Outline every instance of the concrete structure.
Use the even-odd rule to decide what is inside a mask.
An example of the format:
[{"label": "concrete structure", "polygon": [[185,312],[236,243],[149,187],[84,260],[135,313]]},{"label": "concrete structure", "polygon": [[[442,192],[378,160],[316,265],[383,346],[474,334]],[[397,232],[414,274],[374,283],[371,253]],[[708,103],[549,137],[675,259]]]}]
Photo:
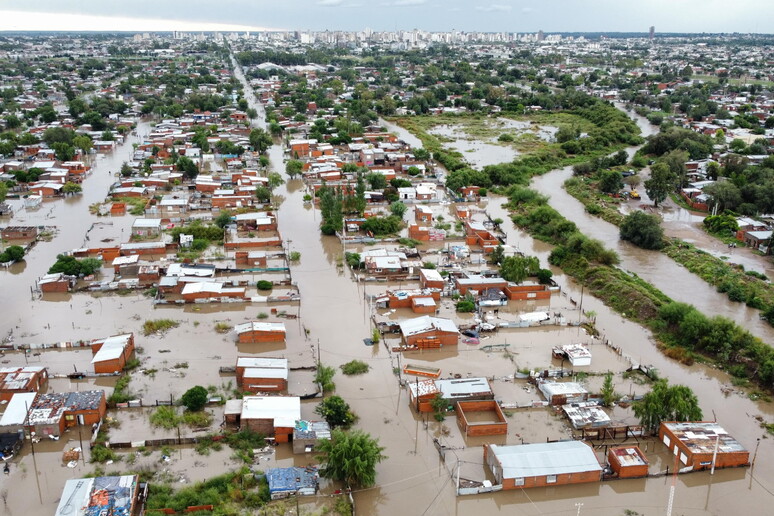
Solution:
[{"label": "concrete structure", "polygon": [[42,293],[66,293],[74,284],[76,280],[72,277],[66,276],[62,273],[51,273],[43,276],[38,282],[38,286]]},{"label": "concrete structure", "polygon": [[420,284],[423,289],[428,288],[442,289],[445,287],[446,283],[444,279],[439,272],[435,269],[420,269],[419,272]]},{"label": "concrete structure", "polygon": [[579,384],[574,382],[564,382],[546,381],[538,384],[538,388],[550,405],[563,405],[583,402],[588,399],[588,391]]},{"label": "concrete structure", "polygon": [[648,461],[644,454],[636,445],[627,446],[613,447],[608,450],[608,462],[614,474],[621,478],[635,478],[646,477],[648,474]]},{"label": "concrete structure", "polygon": [[129,333],[91,341],[91,348],[94,355],[91,362],[94,368],[95,373],[104,374],[118,372],[122,371],[135,350],[134,338],[133,333]]},{"label": "concrete structure", "polygon": [[497,482],[505,489],[515,489],[595,482],[601,481],[602,469],[591,446],[579,441],[560,441],[560,442],[502,446],[492,444],[484,446],[484,462],[489,467]]},{"label": "concrete structure", "polygon": [[278,322],[264,322],[253,321],[236,325],[234,329],[238,337],[238,342],[243,343],[282,342],[285,340],[286,332],[284,323]]},{"label": "concrete structure", "polygon": [[487,400],[485,401],[460,401],[455,404],[455,410],[458,425],[463,433],[467,436],[507,435],[507,420],[502,410],[497,402],[493,400]]},{"label": "concrete structure", "polygon": [[710,469],[715,455],[715,468],[734,467],[749,465],[749,452],[720,426],[714,422],[662,422],[659,428],[659,438],[675,456],[679,453],[679,460],[684,466],[693,470]]},{"label": "concrete structure", "polygon": [[312,421],[300,420],[295,423],[293,434],[293,452],[297,454],[304,453],[310,453],[314,452],[321,439],[329,439],[331,436],[331,430],[329,424],[324,421]]},{"label": "concrete structure", "polygon": [[0,236],[4,240],[34,240],[38,235],[38,230],[37,226],[8,226],[0,230]]},{"label": "concrete structure", "polygon": [[23,431],[29,409],[32,406],[37,394],[36,392],[15,393],[6,406],[1,418],[0,419],[0,434],[11,433],[16,433]]},{"label": "concrete structure", "polygon": [[563,410],[575,429],[590,428],[598,428],[608,426],[612,421],[602,407],[597,406],[596,402],[581,402],[561,406]]},{"label": "concrete structure", "polygon": [[439,395],[448,402],[449,408],[453,408],[456,402],[461,401],[492,400],[494,395],[487,379],[482,377],[436,380],[432,379],[410,382],[406,383],[409,389],[409,403],[416,410],[420,412],[432,412],[431,400]]},{"label": "concrete structure", "polygon": [[266,392],[281,392],[287,390],[288,367],[288,359],[282,358],[238,357],[236,366],[237,384],[241,390],[253,393]]},{"label": "concrete structure", "polygon": [[255,396],[247,396],[242,399],[242,408],[240,416],[240,430],[248,429],[275,439],[277,443],[288,442],[294,430],[296,421],[300,420],[300,397],[273,396],[269,397]]},{"label": "concrete structure", "polygon": [[140,494],[140,484],[138,475],[117,476],[71,479],[66,482],[54,516],[87,516],[104,515],[139,516],[140,507],[138,501]]}]

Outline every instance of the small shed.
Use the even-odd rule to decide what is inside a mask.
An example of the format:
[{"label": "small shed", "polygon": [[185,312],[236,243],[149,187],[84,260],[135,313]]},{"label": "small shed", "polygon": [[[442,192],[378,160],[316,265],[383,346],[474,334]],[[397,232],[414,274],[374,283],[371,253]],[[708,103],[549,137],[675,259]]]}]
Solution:
[{"label": "small shed", "polygon": [[329,424],[325,421],[314,421],[300,420],[296,422],[293,432],[293,452],[297,454],[304,453],[310,453],[314,452],[321,439],[330,439],[331,435],[331,430]]},{"label": "small shed", "polygon": [[635,478],[646,477],[648,474],[648,461],[643,452],[636,446],[632,445],[628,446],[613,447],[608,450],[608,462],[613,472],[620,478]]},{"label": "small shed", "polygon": [[129,333],[91,341],[91,348],[94,355],[91,362],[94,368],[95,373],[104,374],[119,372],[125,367],[135,349],[133,333]]},{"label": "small shed", "polygon": [[235,329],[240,343],[280,342],[285,341],[286,331],[284,323],[278,322],[266,322],[253,321],[236,325]]},{"label": "small shed", "polygon": [[588,391],[578,383],[574,382],[563,382],[548,381],[539,383],[538,388],[551,405],[565,405],[573,403],[578,403],[587,401],[588,397]]}]

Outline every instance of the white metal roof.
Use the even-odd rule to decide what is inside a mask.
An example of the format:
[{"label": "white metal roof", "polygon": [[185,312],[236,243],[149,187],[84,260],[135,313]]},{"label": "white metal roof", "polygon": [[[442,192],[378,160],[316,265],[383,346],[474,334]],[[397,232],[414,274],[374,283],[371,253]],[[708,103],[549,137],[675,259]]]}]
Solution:
[{"label": "white metal roof", "polygon": [[25,421],[29,407],[31,406],[38,393],[32,392],[30,393],[15,393],[6,407],[5,411],[0,419],[0,426],[23,425]]},{"label": "white metal roof", "polygon": [[237,362],[237,367],[243,367],[271,369],[283,369],[287,370],[288,366],[288,360],[284,358],[242,357],[238,357]]},{"label": "white metal roof", "polygon": [[281,331],[285,333],[285,324],[281,322],[262,322],[252,321],[236,325],[234,329],[238,335],[239,334],[250,331],[269,332]]},{"label": "white metal roof", "polygon": [[436,330],[447,332],[458,333],[458,329],[455,323],[448,319],[426,316],[419,317],[403,321],[399,323],[401,333],[405,336],[410,336]]},{"label": "white metal roof", "polygon": [[300,397],[272,396],[264,397],[262,396],[247,396],[242,399],[242,408],[241,419],[274,419],[274,427],[283,427],[292,428],[297,420],[301,419],[300,412]]},{"label": "white metal roof", "polygon": [[424,276],[426,280],[431,281],[444,281],[443,277],[441,276],[440,272],[435,269],[420,269],[420,273]]},{"label": "white metal roof", "polygon": [[109,337],[105,339],[101,348],[94,356],[91,362],[92,364],[104,361],[113,360],[119,358],[130,340],[131,334],[126,334],[122,335]]},{"label": "white metal roof", "polygon": [[445,399],[452,399],[477,394],[488,394],[492,393],[491,388],[487,379],[483,377],[473,377],[475,378],[451,379],[445,379],[435,380],[435,385]]},{"label": "white metal roof", "polygon": [[539,384],[539,390],[548,398],[549,398],[555,395],[565,395],[584,394],[588,392],[585,388],[578,383],[574,382],[544,382]]},{"label": "white metal roof", "polygon": [[502,466],[503,472],[503,478],[520,478],[577,473],[592,471],[601,471],[601,467],[591,447],[579,441],[563,441],[565,442],[544,443],[504,446],[490,445],[490,450]]}]

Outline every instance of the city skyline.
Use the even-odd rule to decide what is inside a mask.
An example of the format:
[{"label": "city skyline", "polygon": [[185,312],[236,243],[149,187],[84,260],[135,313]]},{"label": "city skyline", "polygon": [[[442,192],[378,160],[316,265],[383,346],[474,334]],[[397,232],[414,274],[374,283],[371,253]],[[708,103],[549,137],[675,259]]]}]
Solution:
[{"label": "city skyline", "polygon": [[611,0],[583,2],[574,0],[494,0],[473,5],[462,0],[386,0],[374,3],[357,0],[289,0],[280,4],[263,1],[223,0],[215,4],[199,0],[163,2],[138,0],[129,4],[116,4],[93,0],[83,0],[71,6],[56,0],[6,0],[0,13],[0,31],[200,31],[329,30],[358,31],[368,27],[375,31],[396,30],[510,32],[648,32],[649,26],[656,26],[657,32],[702,33],[764,33],[771,30],[764,20],[774,18],[774,4],[757,0],[738,0],[732,7],[720,0],[683,0],[677,3],[666,0],[654,0],[631,5]]}]

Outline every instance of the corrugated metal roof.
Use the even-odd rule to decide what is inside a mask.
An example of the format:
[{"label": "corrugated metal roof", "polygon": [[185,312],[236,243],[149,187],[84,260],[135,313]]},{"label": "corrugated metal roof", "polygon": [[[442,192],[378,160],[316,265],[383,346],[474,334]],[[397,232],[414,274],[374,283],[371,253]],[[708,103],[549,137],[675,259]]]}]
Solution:
[{"label": "corrugated metal roof", "polygon": [[300,397],[276,396],[247,396],[242,399],[242,411],[241,415],[242,419],[273,419],[275,427],[291,428],[295,426],[295,422],[300,419]]},{"label": "corrugated metal roof", "polygon": [[519,478],[587,472],[592,471],[601,471],[601,467],[591,447],[579,441],[563,441],[565,442],[544,443],[504,446],[490,445],[490,450],[503,467],[503,478]]}]

